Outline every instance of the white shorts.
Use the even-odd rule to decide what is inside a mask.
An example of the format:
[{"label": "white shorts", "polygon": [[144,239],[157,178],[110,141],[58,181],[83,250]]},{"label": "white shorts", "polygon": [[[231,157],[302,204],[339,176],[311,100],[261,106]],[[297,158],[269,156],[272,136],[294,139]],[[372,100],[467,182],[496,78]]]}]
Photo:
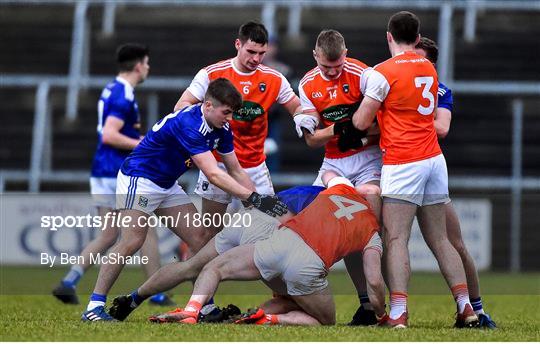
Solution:
[{"label": "white shorts", "polygon": [[377,146],[370,146],[365,150],[347,157],[335,159],[324,158],[323,162],[320,169],[317,177],[313,184],[317,186],[324,186],[321,179],[324,172],[328,170],[332,170],[351,181],[356,186],[372,181],[379,181],[381,178],[382,156],[381,149]]},{"label": "white shorts", "polygon": [[96,206],[101,207],[105,207],[115,209],[116,201],[116,186],[117,182],[116,178],[102,177],[90,177],[90,191],[93,199]]},{"label": "white shorts", "polygon": [[[209,182],[206,176],[201,172],[199,172],[199,176],[195,190],[195,193],[206,199],[225,204],[231,203],[233,198],[231,195]],[[269,171],[264,161],[263,163],[258,166],[244,169],[252,181],[255,186],[256,190],[259,194],[274,195],[274,190]],[[217,166],[226,171],[224,164],[220,162]]]},{"label": "white shorts", "polygon": [[248,218],[250,222],[250,227],[236,226],[234,225],[226,227],[215,236],[215,246],[216,250],[220,255],[229,250],[235,247],[246,244],[254,244],[255,242],[269,238],[273,232],[279,228],[280,223],[277,219],[262,212],[254,208],[243,209],[235,215],[233,215],[233,219],[239,215],[248,222]]},{"label": "white shorts", "polygon": [[327,276],[328,272],[319,256],[304,241],[298,234],[289,228],[284,227],[281,229],[277,230],[267,239],[255,243],[254,262],[264,280],[269,281],[279,276],[285,283],[287,287],[287,293],[290,295],[308,295],[323,289],[328,286]]},{"label": "white shorts", "polygon": [[116,200],[116,209],[135,209],[151,215],[156,209],[163,208],[167,208],[192,203],[190,198],[179,185],[175,183],[172,187],[165,189],[157,185],[148,179],[141,177],[128,176],[119,171],[117,179]]},{"label": "white shorts", "polygon": [[381,186],[382,197],[403,200],[422,206],[445,203],[449,200],[448,181],[448,174],[444,155],[441,154],[434,157],[419,161],[404,164],[394,165],[384,165],[382,169]]}]

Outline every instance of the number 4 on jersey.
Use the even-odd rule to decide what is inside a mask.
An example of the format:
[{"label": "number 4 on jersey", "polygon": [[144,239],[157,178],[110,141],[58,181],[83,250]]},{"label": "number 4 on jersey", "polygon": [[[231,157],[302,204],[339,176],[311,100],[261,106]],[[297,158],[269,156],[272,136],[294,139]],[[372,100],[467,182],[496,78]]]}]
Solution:
[{"label": "number 4 on jersey", "polygon": [[368,207],[363,204],[358,202],[339,195],[330,195],[329,197],[332,202],[339,208],[334,214],[338,220],[339,218],[346,217],[348,221],[353,219],[353,214],[360,211],[366,210]]}]

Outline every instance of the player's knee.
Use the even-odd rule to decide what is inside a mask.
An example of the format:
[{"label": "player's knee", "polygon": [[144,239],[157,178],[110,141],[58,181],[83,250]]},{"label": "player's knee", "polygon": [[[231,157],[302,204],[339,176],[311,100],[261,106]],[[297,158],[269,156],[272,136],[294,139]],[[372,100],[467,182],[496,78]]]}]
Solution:
[{"label": "player's knee", "polygon": [[140,249],[144,243],[145,239],[145,238],[144,234],[143,236],[131,236],[128,238],[122,238],[119,243],[118,245],[120,250],[123,254],[128,255],[132,255]]},{"label": "player's knee", "polygon": [[336,319],[335,312],[329,312],[322,314],[317,320],[323,325],[327,326],[330,325],[335,325],[336,323]]},{"label": "player's knee", "polygon": [[195,234],[194,234],[192,238],[190,238],[190,242],[188,244],[189,247],[194,254],[196,253],[210,241],[214,234],[210,231],[199,231]]}]

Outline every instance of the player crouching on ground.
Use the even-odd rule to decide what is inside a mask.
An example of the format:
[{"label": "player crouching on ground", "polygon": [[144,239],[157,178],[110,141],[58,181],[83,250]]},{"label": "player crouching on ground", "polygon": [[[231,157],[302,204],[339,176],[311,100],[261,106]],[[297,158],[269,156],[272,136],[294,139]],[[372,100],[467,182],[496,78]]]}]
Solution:
[{"label": "player crouching on ground", "polygon": [[[280,192],[275,196],[286,205],[289,210],[286,214],[273,218],[255,208],[241,210],[242,217],[249,216],[251,225],[246,227],[233,225],[226,227],[207,243],[203,248],[187,261],[171,263],[161,268],[141,286],[130,294],[113,299],[113,305],[110,310],[110,314],[117,320],[123,320],[146,299],[154,294],[154,290],[168,290],[187,280],[194,281],[206,264],[219,255],[234,247],[266,239],[284,223],[308,206],[324,188],[319,186],[297,186]],[[222,322],[229,319],[231,315],[239,315],[240,311],[234,308],[228,307],[215,314],[208,314],[208,307],[203,307],[199,315],[199,321],[208,322]],[[152,316],[150,320],[156,322],[176,322],[176,315],[183,309],[176,309],[160,315]]]},{"label": "player crouching on ground", "polygon": [[287,221],[267,239],[233,248],[213,260],[205,266],[196,281],[193,293],[186,307],[175,315],[176,322],[191,324],[197,323],[197,319],[202,307],[214,294],[220,282],[226,280],[263,280],[270,283],[278,277],[284,282],[287,296],[276,298],[264,304],[261,308],[243,315],[236,323],[304,325],[335,325],[335,305],[326,278],[329,269],[333,264],[352,252],[362,251],[368,289],[369,298],[379,319],[385,317],[384,298],[384,285],[381,269],[382,244],[378,233],[379,225],[366,200],[360,195],[348,180],[330,171],[323,178],[328,189],[320,193],[311,204],[297,215]]}]

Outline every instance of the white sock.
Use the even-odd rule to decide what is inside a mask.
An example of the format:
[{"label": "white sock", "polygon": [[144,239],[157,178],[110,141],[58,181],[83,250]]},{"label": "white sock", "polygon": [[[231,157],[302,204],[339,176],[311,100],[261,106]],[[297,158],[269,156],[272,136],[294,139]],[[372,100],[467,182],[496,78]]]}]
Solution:
[{"label": "white sock", "polygon": [[97,307],[101,306],[105,306],[105,302],[101,301],[91,301],[88,303],[87,310],[88,311],[95,309]]}]

